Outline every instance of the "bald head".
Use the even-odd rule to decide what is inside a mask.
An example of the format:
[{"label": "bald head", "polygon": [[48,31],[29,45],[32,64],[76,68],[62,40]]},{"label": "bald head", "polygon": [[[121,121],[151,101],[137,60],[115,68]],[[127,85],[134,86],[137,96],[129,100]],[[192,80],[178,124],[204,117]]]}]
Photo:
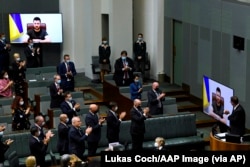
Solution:
[{"label": "bald head", "polygon": [[98,111],[98,106],[95,104],[90,104],[89,108],[90,112],[95,113]]},{"label": "bald head", "polygon": [[66,123],[67,123],[67,118],[68,118],[66,114],[60,114],[60,118],[59,116],[61,122]]},{"label": "bald head", "polygon": [[18,58],[20,58],[20,54],[18,53],[14,53],[13,56],[15,59]]},{"label": "bald head", "polygon": [[141,100],[137,99],[135,99],[134,102],[134,106],[136,107],[141,106]]},{"label": "bald head", "polygon": [[152,89],[156,90],[154,89],[159,88],[159,83],[157,82],[153,82],[152,85]]},{"label": "bald head", "polygon": [[82,123],[79,117],[75,116],[77,117],[73,117],[72,120],[72,125],[77,128],[81,128],[80,127]]}]

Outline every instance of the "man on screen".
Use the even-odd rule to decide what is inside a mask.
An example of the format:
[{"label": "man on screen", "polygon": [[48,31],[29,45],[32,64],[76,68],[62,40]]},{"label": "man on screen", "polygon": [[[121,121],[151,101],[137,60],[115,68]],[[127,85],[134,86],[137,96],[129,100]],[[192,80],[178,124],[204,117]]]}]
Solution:
[{"label": "man on screen", "polygon": [[24,41],[25,43],[29,37],[30,38],[34,40],[32,41],[35,43],[47,43],[51,42],[51,39],[49,37],[47,32],[43,29],[41,29],[41,19],[39,17],[35,17],[33,20],[33,29],[29,30],[28,29],[27,36],[28,36],[26,40],[25,38]]},{"label": "man on screen", "polygon": [[221,133],[227,132],[227,125],[226,127],[225,123],[221,122],[220,120],[223,119],[224,107],[224,103],[222,99],[224,99],[221,96],[221,89],[218,87],[216,88],[215,99],[213,99],[212,106],[212,111],[210,111],[214,114],[216,114],[215,119],[218,117],[219,117],[219,120],[216,124],[217,127],[218,125]]}]

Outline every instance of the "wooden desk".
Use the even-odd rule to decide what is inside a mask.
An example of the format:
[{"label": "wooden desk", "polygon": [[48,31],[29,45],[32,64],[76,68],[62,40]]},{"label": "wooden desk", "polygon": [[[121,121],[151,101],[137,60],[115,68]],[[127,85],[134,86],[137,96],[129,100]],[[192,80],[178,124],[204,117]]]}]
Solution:
[{"label": "wooden desk", "polygon": [[242,144],[227,142],[223,141],[218,139],[213,136],[212,131],[210,134],[210,147],[211,151],[249,151],[250,149],[250,144],[240,143]]}]

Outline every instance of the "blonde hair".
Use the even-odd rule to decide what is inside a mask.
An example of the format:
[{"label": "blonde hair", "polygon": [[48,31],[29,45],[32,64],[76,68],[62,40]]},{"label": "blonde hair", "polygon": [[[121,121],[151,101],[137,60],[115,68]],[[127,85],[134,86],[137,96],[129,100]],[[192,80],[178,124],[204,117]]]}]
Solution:
[{"label": "blonde hair", "polygon": [[159,143],[159,146],[164,146],[165,144],[165,139],[162,137],[158,137],[154,140]]},{"label": "blonde hair", "polygon": [[35,167],[36,165],[36,160],[35,156],[28,156],[25,163],[26,165],[26,167]]}]

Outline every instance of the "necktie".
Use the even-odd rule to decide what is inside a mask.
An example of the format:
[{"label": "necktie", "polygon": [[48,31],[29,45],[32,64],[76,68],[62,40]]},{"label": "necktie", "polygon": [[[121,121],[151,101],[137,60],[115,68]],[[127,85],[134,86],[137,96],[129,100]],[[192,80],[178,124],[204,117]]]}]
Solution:
[{"label": "necktie", "polygon": [[[128,70],[124,71],[124,79],[128,79],[128,71],[126,71]],[[124,59],[123,64],[125,68],[127,65],[127,63]]]},{"label": "necktie", "polygon": [[[158,108],[159,108],[163,107],[161,105],[161,100],[159,98],[158,103]],[[156,96],[158,97],[160,94],[159,93],[155,91]]]},{"label": "necktie", "polygon": [[80,128],[78,129],[80,136],[82,136],[82,132]]}]

